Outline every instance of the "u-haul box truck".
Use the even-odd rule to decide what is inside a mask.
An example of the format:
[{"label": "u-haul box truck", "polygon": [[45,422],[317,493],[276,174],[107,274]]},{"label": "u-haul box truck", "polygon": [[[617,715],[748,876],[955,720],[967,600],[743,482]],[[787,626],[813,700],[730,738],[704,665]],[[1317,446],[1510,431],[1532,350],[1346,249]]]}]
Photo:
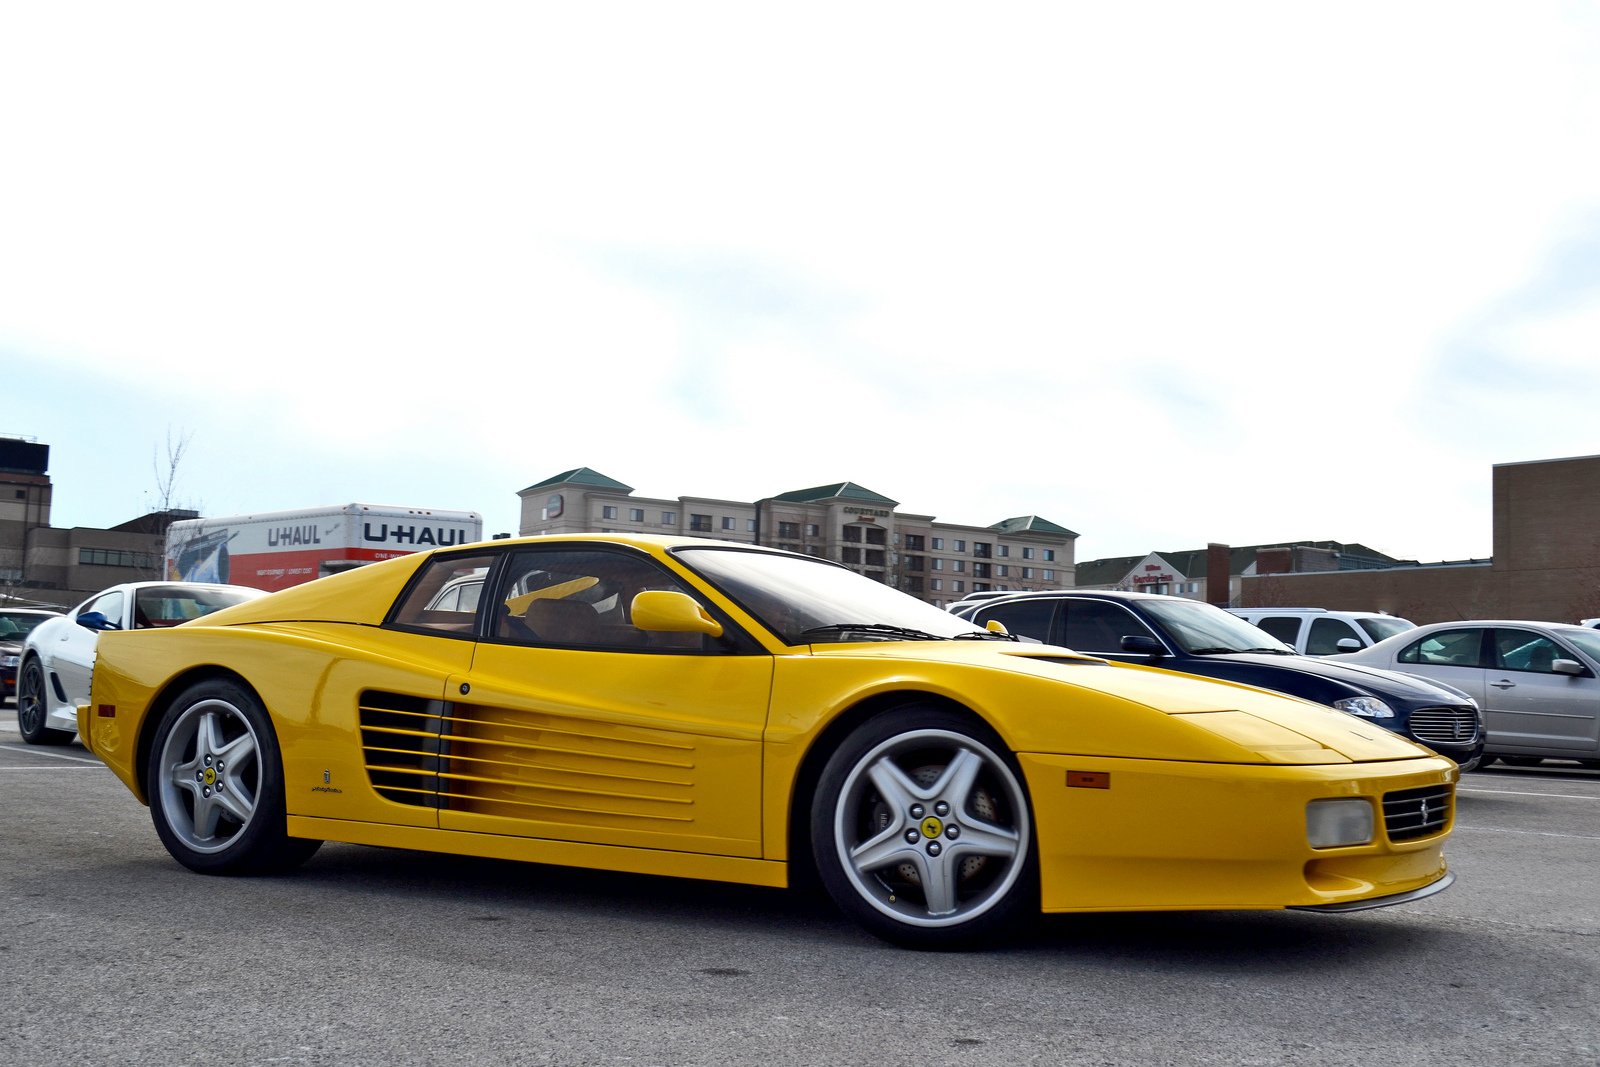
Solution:
[{"label": "u-haul box truck", "polygon": [[345,505],[174,522],[168,530],[166,545],[166,574],[173,580],[228,583],[275,591],[347,569],[425,549],[467,544],[483,539],[480,513],[352,503]]}]

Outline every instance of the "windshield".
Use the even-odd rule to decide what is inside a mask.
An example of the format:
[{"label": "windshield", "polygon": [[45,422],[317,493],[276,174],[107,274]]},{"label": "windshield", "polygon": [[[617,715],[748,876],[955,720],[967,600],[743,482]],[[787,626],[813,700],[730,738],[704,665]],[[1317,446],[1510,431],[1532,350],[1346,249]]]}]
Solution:
[{"label": "windshield", "polygon": [[1565,627],[1556,632],[1561,638],[1578,647],[1578,649],[1596,661],[1600,663],[1600,630],[1589,628]]},{"label": "windshield", "polygon": [[1379,641],[1414,628],[1414,624],[1407,620],[1389,616],[1380,617],[1364,617],[1358,620],[1359,624],[1368,634],[1374,642]]},{"label": "windshield", "polygon": [[890,587],[833,564],[808,557],[744,550],[694,547],[676,550],[675,556],[705,578],[789,644],[870,640],[900,640],[915,636],[945,638],[988,633],[969,622]]},{"label": "windshield", "polygon": [[44,614],[8,613],[0,614],[0,640],[20,641],[42,622],[54,616]]},{"label": "windshield", "polygon": [[1257,651],[1292,653],[1293,649],[1259,628],[1220,608],[1200,601],[1176,600],[1140,601],[1140,607],[1163,625],[1174,644],[1188,654]]}]

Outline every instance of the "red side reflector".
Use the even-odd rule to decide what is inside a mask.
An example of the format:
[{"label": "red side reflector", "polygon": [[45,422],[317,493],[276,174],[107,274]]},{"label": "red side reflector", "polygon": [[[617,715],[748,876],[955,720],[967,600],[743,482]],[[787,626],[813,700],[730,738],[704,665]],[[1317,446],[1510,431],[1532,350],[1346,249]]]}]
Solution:
[{"label": "red side reflector", "polygon": [[110,718],[115,717],[116,709],[114,705],[106,704],[97,705],[97,713],[98,717]]},{"label": "red side reflector", "polygon": [[1108,772],[1080,771],[1066,770],[1066,787],[1108,789],[1110,786],[1110,776]]}]

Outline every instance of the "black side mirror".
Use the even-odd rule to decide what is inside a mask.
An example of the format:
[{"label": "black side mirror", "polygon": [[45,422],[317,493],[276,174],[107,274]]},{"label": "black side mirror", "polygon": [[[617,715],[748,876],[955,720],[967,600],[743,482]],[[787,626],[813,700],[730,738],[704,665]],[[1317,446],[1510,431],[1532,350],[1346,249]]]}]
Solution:
[{"label": "black side mirror", "polygon": [[1154,658],[1161,658],[1165,653],[1165,649],[1156,638],[1146,635],[1127,635],[1120,638],[1120,644],[1122,651],[1127,653],[1148,655]]},{"label": "black side mirror", "polygon": [[94,631],[116,630],[121,628],[118,624],[112,621],[101,612],[95,611],[84,613],[76,617],[76,621],[79,625]]}]

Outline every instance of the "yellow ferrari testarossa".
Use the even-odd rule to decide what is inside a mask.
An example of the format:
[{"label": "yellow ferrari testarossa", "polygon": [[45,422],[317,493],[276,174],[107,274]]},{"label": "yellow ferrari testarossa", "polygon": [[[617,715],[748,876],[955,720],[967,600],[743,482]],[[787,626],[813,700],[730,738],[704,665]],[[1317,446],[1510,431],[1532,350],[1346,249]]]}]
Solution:
[{"label": "yellow ferrari testarossa", "polygon": [[1454,819],[1455,764],[1348,714],[1260,690],[1106,662],[986,630],[829,561],[746,545],[682,538],[576,535],[492,542],[407,555],[244,603],[176,628],[102,633],[89,704],[78,709],[81,738],[151,809],[156,832],[178,862],[208,874],[278,871],[303,862],[326,840],[783,887],[812,868],[842,910],[882,938],[924,948],[988,940],[1027,913],[1108,910],[1305,908],[1339,912],[1418,899],[1450,884],[1442,847]]}]

